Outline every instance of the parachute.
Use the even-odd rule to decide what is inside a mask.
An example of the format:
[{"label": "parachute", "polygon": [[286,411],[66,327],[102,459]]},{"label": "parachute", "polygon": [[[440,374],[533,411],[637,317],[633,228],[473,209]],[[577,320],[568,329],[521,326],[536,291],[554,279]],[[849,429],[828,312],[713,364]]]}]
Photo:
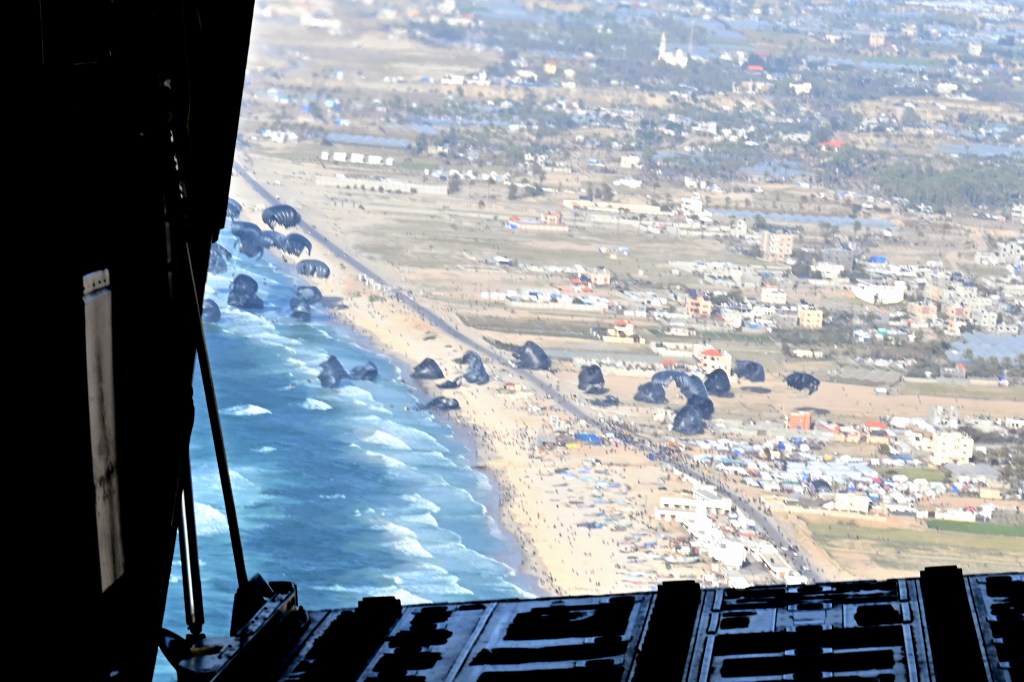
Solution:
[{"label": "parachute", "polygon": [[214,274],[222,274],[228,271],[228,261],[231,257],[231,253],[220,244],[214,243],[211,247],[210,256],[208,266],[208,272]]},{"label": "parachute", "polygon": [[420,408],[425,409],[443,410],[447,411],[460,409],[460,404],[458,400],[454,398],[444,397],[436,397]]},{"label": "parachute", "polygon": [[219,321],[221,317],[221,312],[219,307],[216,302],[210,299],[205,299],[203,302],[201,318],[204,323],[215,323]]},{"label": "parachute", "polygon": [[311,304],[319,303],[323,297],[322,293],[317,286],[308,285],[310,286],[300,286],[296,288],[296,297],[306,301]]},{"label": "parachute", "polygon": [[702,434],[705,430],[705,422],[699,410],[696,406],[688,404],[676,412],[672,427],[672,431],[688,435],[693,435]]},{"label": "parachute", "polygon": [[656,404],[665,403],[667,399],[663,385],[652,382],[648,382],[640,385],[633,399],[638,402],[654,403]]},{"label": "parachute", "polygon": [[706,390],[709,395],[720,396],[718,397],[730,395],[731,386],[728,375],[723,369],[715,369],[706,378],[704,383]]},{"label": "parachute", "polygon": [[329,266],[321,261],[313,259],[308,259],[298,262],[297,269],[300,275],[322,278],[327,278],[331,275]]},{"label": "parachute", "polygon": [[235,220],[240,216],[242,209],[241,204],[236,200],[229,197],[227,202],[226,213],[226,217]]},{"label": "parachute", "polygon": [[246,236],[250,236],[254,238],[260,238],[262,231],[256,224],[249,222],[239,221],[232,223],[231,232],[234,236],[241,238]]},{"label": "parachute", "polygon": [[527,341],[521,348],[514,351],[514,354],[517,366],[523,369],[538,370],[546,370],[550,369],[551,365],[550,359],[545,352],[539,345],[532,341]]},{"label": "parachute", "polygon": [[349,376],[340,362],[335,356],[331,355],[327,360],[320,365],[321,369],[319,376],[322,388],[334,388],[339,386],[344,379],[349,378]]},{"label": "parachute", "polygon": [[437,362],[431,358],[427,358],[413,368],[412,377],[416,379],[440,379],[444,378],[443,372]]},{"label": "parachute", "polygon": [[715,408],[713,403],[710,398],[702,396],[694,396],[687,401],[687,406],[691,406],[697,409],[701,417],[705,420],[711,419],[714,413]]},{"label": "parachute", "polygon": [[236,238],[239,249],[244,255],[252,257],[258,257],[262,255],[264,249],[263,245],[262,232],[259,227],[252,223],[246,222],[236,222],[232,224],[231,232]]},{"label": "parachute", "polygon": [[263,230],[261,233],[261,243],[264,248],[276,248],[284,250],[285,246],[285,236],[272,230]]},{"label": "parachute", "polygon": [[809,395],[814,393],[820,387],[820,381],[812,375],[802,372],[794,372],[786,377],[786,382],[790,387],[800,391],[807,390]]},{"label": "parachute", "polygon": [[288,205],[277,205],[266,208],[262,213],[262,221],[272,229],[277,225],[285,227],[293,227],[297,225],[301,222],[301,217],[298,211],[294,208]]},{"label": "parachute", "polygon": [[350,378],[354,380],[371,381],[376,381],[378,374],[378,370],[375,364],[369,361],[361,365],[352,368],[349,372]]},{"label": "parachute", "polygon": [[688,400],[696,396],[707,397],[708,393],[703,381],[699,378],[693,375],[686,373],[681,373],[680,377],[676,379],[676,383],[683,394]]},{"label": "parachute", "polygon": [[299,321],[308,322],[311,318],[311,312],[310,305],[308,301],[299,297],[293,297],[290,301],[290,306],[292,310],[291,316]]},{"label": "parachute", "polygon": [[599,365],[584,365],[580,371],[578,377],[578,388],[588,393],[601,393],[605,391],[603,373]]},{"label": "parachute", "polygon": [[763,365],[754,361],[742,360],[736,360],[732,370],[732,374],[741,378],[754,382],[763,382],[765,379],[765,371]]},{"label": "parachute", "polygon": [[675,382],[678,386],[679,382],[679,378],[686,373],[676,370],[664,370],[655,373],[651,378],[652,383],[664,386],[671,382]]},{"label": "parachute", "polygon": [[301,256],[304,250],[311,256],[312,249],[312,245],[309,239],[302,235],[297,233],[289,233],[285,238],[284,250],[289,254],[296,256]]},{"label": "parachute", "polygon": [[469,365],[468,369],[463,375],[464,380],[473,384],[486,384],[490,378],[486,370],[481,357],[474,351],[467,351],[459,361],[460,364]]},{"label": "parachute", "polygon": [[265,306],[263,302],[256,294],[258,288],[258,284],[255,279],[247,275],[241,274],[236,277],[232,282],[229,289],[228,304],[241,309],[261,309]]}]

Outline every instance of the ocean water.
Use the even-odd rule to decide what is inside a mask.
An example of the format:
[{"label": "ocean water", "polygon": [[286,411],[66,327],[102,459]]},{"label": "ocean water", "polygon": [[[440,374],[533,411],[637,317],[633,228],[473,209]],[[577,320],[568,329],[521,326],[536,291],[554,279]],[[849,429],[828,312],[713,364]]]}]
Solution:
[{"label": "ocean water", "polygon": [[[297,282],[270,258],[250,259],[235,253],[227,274],[210,276],[205,296],[221,306],[222,319],[205,327],[247,573],[297,583],[300,603],[308,609],[352,607],[364,596],[394,595],[405,604],[535,596],[536,582],[514,570],[521,562],[521,548],[496,520],[497,492],[488,478],[472,466],[476,457],[466,436],[418,406],[426,400],[413,384],[402,380],[407,371],[316,306],[311,323],[293,321],[289,302]],[[191,450],[206,635],[221,636],[229,632],[231,603],[237,586],[226,516],[199,368],[193,385],[196,414]],[[376,382],[348,381],[341,388],[323,389],[318,381],[319,364],[334,354],[347,369],[371,361],[380,371]],[[263,311],[244,311],[227,306],[228,288],[235,275],[245,273],[259,281]],[[181,636],[186,635],[180,567],[176,560],[163,625]],[[160,653],[155,680],[176,679]]]}]

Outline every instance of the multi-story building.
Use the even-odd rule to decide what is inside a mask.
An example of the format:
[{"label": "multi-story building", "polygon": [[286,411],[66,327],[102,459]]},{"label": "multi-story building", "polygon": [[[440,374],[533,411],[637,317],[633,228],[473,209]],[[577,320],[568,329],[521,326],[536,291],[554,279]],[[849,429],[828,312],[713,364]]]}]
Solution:
[{"label": "multi-story building", "polygon": [[941,466],[947,464],[967,464],[973,455],[974,441],[970,436],[958,431],[945,431],[936,433],[932,439],[932,463],[936,466]]},{"label": "multi-story building", "polygon": [[800,328],[811,329],[821,329],[823,325],[823,311],[811,305],[800,305],[797,312],[798,325]]},{"label": "multi-story building", "polygon": [[792,255],[794,249],[795,239],[795,235],[791,232],[776,230],[767,230],[761,232],[761,243],[762,257],[770,261],[774,261],[779,262],[784,261]]}]

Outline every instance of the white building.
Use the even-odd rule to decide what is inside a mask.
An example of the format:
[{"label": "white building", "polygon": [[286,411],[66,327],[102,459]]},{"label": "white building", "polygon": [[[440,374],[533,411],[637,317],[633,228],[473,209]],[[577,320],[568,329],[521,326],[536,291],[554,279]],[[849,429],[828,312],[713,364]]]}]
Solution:
[{"label": "white building", "polygon": [[937,432],[932,440],[932,463],[936,466],[941,466],[947,464],[967,464],[973,455],[974,439],[963,433],[955,431]]}]

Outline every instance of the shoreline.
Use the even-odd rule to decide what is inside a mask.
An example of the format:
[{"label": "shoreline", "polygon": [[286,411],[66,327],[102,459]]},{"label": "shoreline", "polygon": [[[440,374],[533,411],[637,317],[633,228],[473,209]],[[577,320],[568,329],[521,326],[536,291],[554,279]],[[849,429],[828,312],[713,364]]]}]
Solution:
[{"label": "shoreline", "polygon": [[[721,567],[707,557],[696,557],[680,535],[679,525],[666,526],[655,515],[659,496],[689,495],[698,483],[671,462],[649,460],[644,442],[614,438],[601,446],[541,447],[541,442],[555,431],[601,431],[591,416],[581,428],[581,410],[555,384],[575,385],[574,369],[565,367],[549,377],[514,368],[476,335],[476,331],[446,317],[452,311],[432,308],[413,300],[412,295],[366,274],[388,265],[373,264],[372,269],[342,250],[346,237],[341,221],[373,221],[372,215],[319,204],[301,207],[304,220],[298,227],[315,246],[309,257],[324,261],[332,270],[327,280],[294,275],[320,288],[326,297],[346,304],[329,311],[333,318],[369,340],[374,348],[408,370],[428,356],[438,362],[448,379],[462,374],[457,362],[470,344],[482,350],[491,381],[484,385],[465,384],[447,395],[459,399],[459,412],[435,414],[472,434],[475,465],[497,487],[498,523],[518,544],[523,558],[515,573],[531,578],[545,596],[576,596],[649,591],[670,580],[705,580],[710,573],[725,579]],[[263,189],[257,177],[240,167],[235,179],[257,198],[243,203],[255,206],[281,200]],[[417,392],[433,398],[428,381],[411,381]],[[281,254],[285,267],[301,259]]]}]

